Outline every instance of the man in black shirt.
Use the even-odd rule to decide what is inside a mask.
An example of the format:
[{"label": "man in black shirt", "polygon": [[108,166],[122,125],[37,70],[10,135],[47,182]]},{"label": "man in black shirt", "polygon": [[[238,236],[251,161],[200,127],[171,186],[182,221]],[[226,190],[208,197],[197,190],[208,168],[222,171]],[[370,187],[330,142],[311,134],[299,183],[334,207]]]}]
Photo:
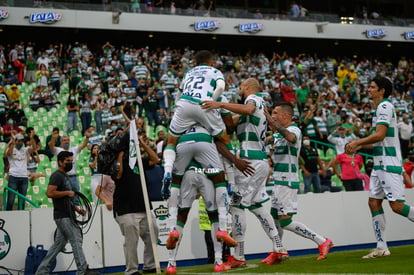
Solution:
[{"label": "man in black shirt", "polygon": [[[144,251],[144,258],[143,273],[156,273],[156,266],[152,247],[149,224],[147,218],[140,176],[133,171],[129,165],[129,132],[125,131],[114,137],[114,141],[118,146],[121,151],[118,155],[119,168],[118,173],[114,179],[116,187],[113,198],[113,210],[115,219],[119,225],[121,232],[124,237],[124,250],[126,266],[125,275],[135,275],[140,274],[137,268],[139,263],[138,258],[137,249],[139,238],[143,240],[145,246]],[[139,137],[141,147],[148,153],[148,158],[143,157],[142,159],[144,170],[160,162],[157,154]],[[155,230],[155,235],[158,235],[158,230],[154,217],[153,222],[153,226]]]},{"label": "man in black shirt", "polygon": [[[75,193],[72,189],[72,185],[69,178],[66,173],[72,169],[73,154],[67,151],[63,151],[57,155],[58,169],[51,175],[46,195],[53,200],[53,204],[54,210],[53,214],[55,222],[57,226],[57,232],[54,243],[50,248],[47,254],[36,271],[36,275],[45,275],[49,274],[51,264],[55,259],[58,253],[64,248],[68,241],[70,242],[77,267],[78,274],[94,275],[99,273],[89,270],[82,247],[82,235],[81,228],[71,219],[69,211],[75,211],[82,215],[85,215],[85,210],[80,209],[72,203]],[[71,210],[67,207],[71,205]]]},{"label": "man in black shirt", "polygon": [[324,165],[319,157],[318,150],[311,146],[310,142],[310,138],[307,136],[303,136],[303,147],[301,148],[300,157],[303,161],[300,161],[300,167],[303,173],[304,187],[304,193],[307,193],[311,191],[311,185],[313,185],[314,193],[322,193],[320,179],[318,172],[319,168],[323,170]]}]

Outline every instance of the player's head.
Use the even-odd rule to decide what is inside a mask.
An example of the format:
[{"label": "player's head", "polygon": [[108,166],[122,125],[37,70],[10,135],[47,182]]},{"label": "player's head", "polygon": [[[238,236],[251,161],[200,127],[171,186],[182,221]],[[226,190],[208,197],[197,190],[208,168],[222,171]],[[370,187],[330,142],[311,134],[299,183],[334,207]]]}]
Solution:
[{"label": "player's head", "polygon": [[392,81],[388,78],[379,76],[379,77],[374,78],[372,81],[378,88],[378,92],[382,92],[381,91],[383,88],[384,90],[383,98],[388,98],[392,93],[393,89],[393,85]]},{"label": "player's head", "polygon": [[293,107],[291,103],[289,102],[281,102],[276,104],[272,112],[272,118],[284,126],[286,126],[292,122],[292,118],[294,114]]},{"label": "player's head", "polygon": [[196,63],[196,65],[206,64],[207,65],[211,65],[211,62],[213,58],[213,56],[211,52],[207,50],[202,50],[198,52],[197,52],[194,58]]},{"label": "player's head", "polygon": [[240,96],[244,99],[249,95],[258,93],[260,90],[260,85],[257,79],[255,78],[249,78],[245,80],[240,84]]}]

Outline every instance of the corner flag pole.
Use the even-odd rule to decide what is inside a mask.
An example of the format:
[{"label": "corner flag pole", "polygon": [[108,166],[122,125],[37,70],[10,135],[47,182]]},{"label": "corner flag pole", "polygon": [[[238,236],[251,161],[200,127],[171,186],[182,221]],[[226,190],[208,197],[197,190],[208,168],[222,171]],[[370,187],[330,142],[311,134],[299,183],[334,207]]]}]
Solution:
[{"label": "corner flag pole", "polygon": [[161,271],[157,246],[157,238],[155,235],[155,231],[153,225],[153,221],[148,194],[147,189],[145,177],[145,173],[142,162],[141,153],[139,145],[139,141],[137,134],[135,123],[135,119],[131,119],[131,124],[133,123],[135,127],[130,127],[130,131],[133,131],[134,140],[138,142],[134,142],[137,156],[137,159],[140,176],[145,206],[146,210],[146,214],[149,226],[151,241],[156,268],[156,273],[161,275]]}]

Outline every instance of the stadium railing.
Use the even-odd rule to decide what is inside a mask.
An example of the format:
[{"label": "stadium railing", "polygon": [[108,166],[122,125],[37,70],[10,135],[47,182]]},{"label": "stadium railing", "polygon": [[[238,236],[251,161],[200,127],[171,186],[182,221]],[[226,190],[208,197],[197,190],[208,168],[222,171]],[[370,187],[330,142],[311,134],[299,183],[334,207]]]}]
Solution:
[{"label": "stadium railing", "polygon": [[[40,1],[26,0],[14,1],[0,0],[0,6],[27,7],[37,8],[56,9],[88,10],[95,11],[131,12],[132,12],[130,1],[119,1],[113,0],[111,4],[101,4],[81,3],[77,1],[67,1],[63,2],[59,1]],[[150,12],[147,10],[145,4],[141,4],[141,13],[188,16],[208,16],[215,17],[238,18],[246,18],[258,20],[261,19],[255,19],[254,14],[245,9],[223,8],[218,7],[208,12],[208,15],[205,14],[207,10],[183,9],[176,8],[173,14],[169,8],[158,8],[152,7]],[[339,14],[311,12],[307,16],[303,17],[293,18],[285,14],[269,13],[263,13],[263,20],[285,20],[311,22],[320,22],[341,23]],[[387,18],[383,19],[369,19],[369,25],[403,26],[410,26],[414,25],[414,19],[398,18]],[[367,22],[359,18],[355,18],[351,24],[366,24]]]}]

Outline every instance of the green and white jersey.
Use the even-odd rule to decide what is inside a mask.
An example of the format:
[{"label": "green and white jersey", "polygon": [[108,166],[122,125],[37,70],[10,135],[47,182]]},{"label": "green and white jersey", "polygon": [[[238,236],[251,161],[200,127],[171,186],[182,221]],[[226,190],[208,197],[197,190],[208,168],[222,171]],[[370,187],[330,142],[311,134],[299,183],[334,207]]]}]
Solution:
[{"label": "green and white jersey", "polygon": [[130,102],[134,102],[136,99],[136,89],[133,87],[125,87],[123,90],[124,92],[127,96],[127,101]]},{"label": "green and white jersey", "polygon": [[301,146],[302,135],[301,131],[296,124],[292,124],[286,128],[287,130],[292,133],[296,136],[296,143],[291,143],[288,141],[279,133],[274,134],[274,151],[272,155],[272,159],[274,163],[272,176],[275,185],[283,185],[288,186],[295,189],[299,189],[299,177],[298,173],[299,169],[298,160],[300,152]]},{"label": "green and white jersey", "polygon": [[192,69],[186,74],[181,83],[180,89],[182,93],[181,98],[199,103],[204,100],[212,100],[213,93],[216,88],[216,82],[220,79],[224,81],[223,74],[218,69],[205,65],[200,65]]},{"label": "green and white jersey", "polygon": [[180,137],[177,144],[184,142],[190,142],[188,141],[195,142],[204,142],[213,143],[213,139],[212,137],[206,129],[199,125],[195,125],[188,130],[181,136]]},{"label": "green and white jersey", "polygon": [[148,67],[147,69],[146,65],[137,65],[133,67],[133,71],[135,72],[135,78],[139,80],[142,79],[147,79],[147,75],[149,72]]},{"label": "green and white jersey", "polygon": [[374,115],[373,120],[373,131],[375,131],[377,125],[384,125],[388,127],[385,138],[381,141],[377,142],[373,144],[374,166],[374,170],[383,170],[390,173],[402,174],[402,161],[399,138],[397,124],[397,119],[394,105],[387,99],[383,99],[379,104]]},{"label": "green and white jersey", "polygon": [[0,93],[0,113],[5,113],[6,111],[6,103],[8,102],[8,98],[7,97],[4,93]]},{"label": "green and white jersey", "polygon": [[237,128],[237,135],[240,142],[240,156],[245,157],[251,159],[256,159],[263,160],[267,159],[265,144],[265,140],[267,127],[267,121],[264,112],[264,103],[263,99],[256,95],[250,95],[245,99],[244,104],[254,104],[256,108],[255,112],[250,115],[242,115],[240,116]]},{"label": "green and white jersey", "polygon": [[324,135],[328,135],[328,131],[326,122],[325,121],[322,117],[319,117],[315,116],[314,118],[317,123],[317,125],[319,129],[320,133],[322,133]]}]

